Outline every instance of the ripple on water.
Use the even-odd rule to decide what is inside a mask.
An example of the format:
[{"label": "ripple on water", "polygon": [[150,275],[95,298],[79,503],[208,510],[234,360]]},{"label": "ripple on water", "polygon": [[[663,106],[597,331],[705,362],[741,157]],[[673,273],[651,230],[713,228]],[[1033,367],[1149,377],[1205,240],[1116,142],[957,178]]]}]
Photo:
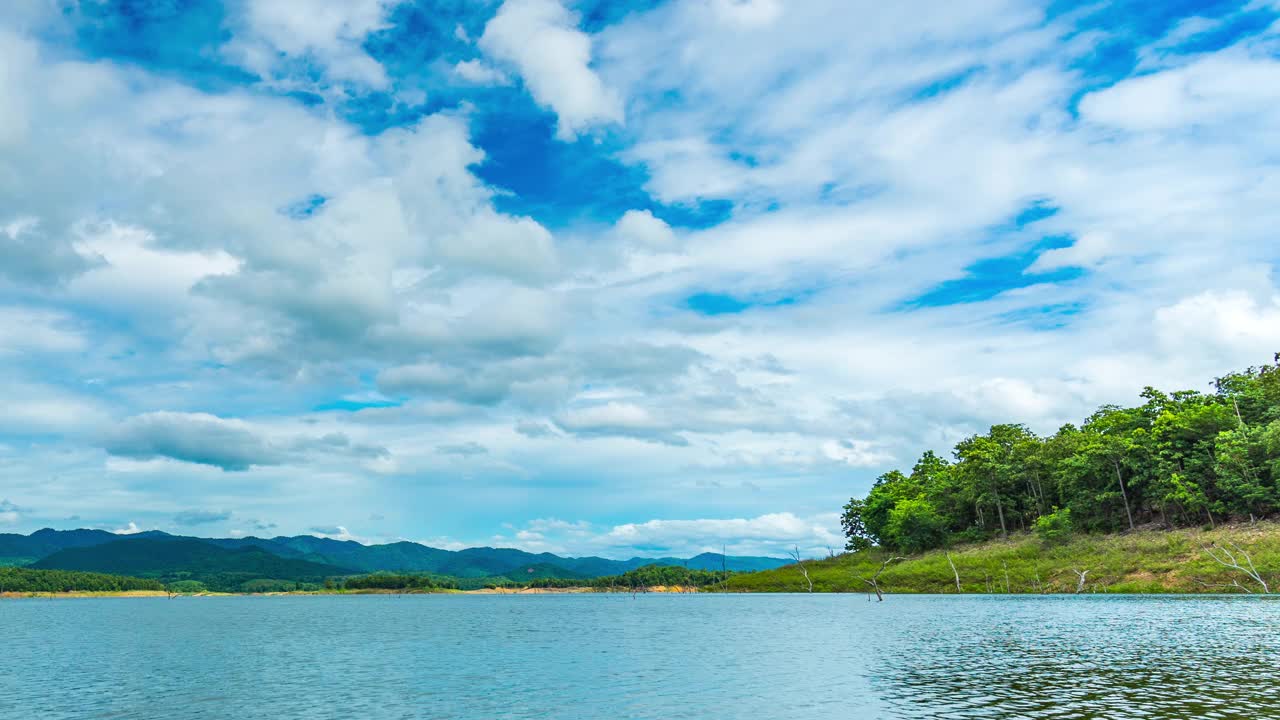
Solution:
[{"label": "ripple on water", "polygon": [[1264,598],[1094,596],[999,597],[891,596],[882,604],[851,595],[714,596],[710,595],[510,595],[506,596],[393,596],[141,599],[27,600],[0,602],[0,625],[5,637],[0,676],[0,718],[371,718],[771,718],[1280,718],[1279,604]]}]

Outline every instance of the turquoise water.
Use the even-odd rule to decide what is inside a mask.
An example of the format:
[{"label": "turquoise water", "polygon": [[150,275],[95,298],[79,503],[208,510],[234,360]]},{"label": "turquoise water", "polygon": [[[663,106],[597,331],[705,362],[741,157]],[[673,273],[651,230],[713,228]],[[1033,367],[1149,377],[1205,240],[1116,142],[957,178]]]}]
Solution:
[{"label": "turquoise water", "polygon": [[856,595],[603,595],[457,596],[453,595],[14,600],[0,602],[0,718],[365,718],[370,719],[489,718],[1247,718],[1280,717],[1280,603],[1261,598],[1079,596],[1007,597],[890,596],[881,604]]}]

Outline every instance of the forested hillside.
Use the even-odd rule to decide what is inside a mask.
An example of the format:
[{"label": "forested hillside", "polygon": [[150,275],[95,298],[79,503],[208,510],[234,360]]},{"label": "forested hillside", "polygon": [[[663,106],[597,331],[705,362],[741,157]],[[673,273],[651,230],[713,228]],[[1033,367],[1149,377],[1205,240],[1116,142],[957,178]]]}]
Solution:
[{"label": "forested hillside", "polygon": [[157,580],[97,573],[56,570],[42,570],[13,567],[0,567],[0,593],[44,593],[91,592],[163,591],[166,587]]},{"label": "forested hillside", "polygon": [[291,589],[301,583],[323,583],[326,579],[354,574],[352,570],[298,559],[282,558],[255,547],[232,549],[221,548],[196,539],[166,538],[162,539],[130,539],[92,546],[62,550],[34,564],[33,568],[101,572],[157,579],[163,582],[194,581],[211,590],[231,592]]},{"label": "forested hillside", "polygon": [[1215,526],[1229,520],[1250,520],[1274,515],[1280,508],[1280,354],[1275,363],[1229,374],[1214,381],[1211,392],[1183,391],[1168,393],[1149,387],[1141,393],[1142,403],[1131,407],[1103,406],[1079,425],[1066,425],[1050,436],[1039,436],[1020,424],[1003,424],[957,443],[951,460],[927,451],[907,474],[896,470],[882,474],[865,499],[854,498],[844,507],[843,522],[851,551],[876,545],[905,554],[1003,536],[1018,530],[1033,529],[1044,537],[1065,537],[1074,532],[1117,532],[1152,523],[1166,527]]}]

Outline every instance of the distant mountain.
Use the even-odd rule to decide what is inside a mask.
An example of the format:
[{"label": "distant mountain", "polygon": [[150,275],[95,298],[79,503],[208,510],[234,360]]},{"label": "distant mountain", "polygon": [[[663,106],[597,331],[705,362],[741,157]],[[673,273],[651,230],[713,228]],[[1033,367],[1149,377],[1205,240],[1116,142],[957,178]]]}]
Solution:
[{"label": "distant mountain", "polygon": [[61,531],[45,528],[25,536],[16,534],[0,534],[0,565],[25,565],[64,549],[71,548],[88,547],[118,541],[125,537],[147,537],[166,534],[155,531],[125,536],[102,530],[90,529],[82,529]]},{"label": "distant mountain", "polygon": [[351,569],[299,559],[281,557],[258,547],[222,548],[200,539],[168,536],[122,539],[112,542],[60,550],[34,563],[32,568],[87,571],[161,580],[167,582],[178,580],[192,580],[200,582],[210,589],[230,591],[249,589],[245,584],[255,581],[274,581],[319,583],[331,577],[355,574]]},{"label": "distant mountain", "polygon": [[29,535],[0,535],[0,564],[28,564],[67,549],[86,548],[111,543],[144,540],[167,542],[189,540],[226,550],[254,549],[278,558],[308,562],[363,573],[373,572],[428,573],[462,578],[517,577],[528,568],[557,569],[558,574],[537,577],[589,578],[621,574],[648,565],[668,565],[700,570],[719,570],[723,567],[736,572],[751,572],[782,567],[788,560],[767,557],[731,556],[724,560],[718,553],[706,553],[687,559],[669,557],[616,560],[597,557],[564,557],[548,553],[533,553],[511,548],[480,547],[451,551],[406,541],[375,545],[311,536],[280,536],[272,538],[190,538],[154,531],[125,536],[98,530],[78,530],[62,531],[44,529]]}]

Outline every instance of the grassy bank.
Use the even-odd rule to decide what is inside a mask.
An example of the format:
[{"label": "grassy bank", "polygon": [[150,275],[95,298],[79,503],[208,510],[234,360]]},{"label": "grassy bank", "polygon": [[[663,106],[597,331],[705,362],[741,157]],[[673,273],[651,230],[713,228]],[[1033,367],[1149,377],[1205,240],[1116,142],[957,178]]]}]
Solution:
[{"label": "grassy bank", "polygon": [[[1047,546],[1030,534],[1013,535],[1008,540],[952,548],[950,553],[964,593],[1075,593],[1080,580],[1077,571],[1087,572],[1083,592],[1156,593],[1244,592],[1235,582],[1255,593],[1262,591],[1260,585],[1240,571],[1225,568],[1210,557],[1201,546],[1228,546],[1233,543],[1248,553],[1263,579],[1280,593],[1280,523],[1255,524],[1214,529],[1143,530],[1117,535],[1078,535],[1059,545]],[[879,578],[879,585],[888,593],[957,593],[956,580],[945,551],[937,550],[888,564]],[[805,563],[816,592],[867,592],[872,589],[862,578],[872,578],[889,555],[878,548]],[[797,566],[791,565],[779,569],[735,576],[729,579],[726,590],[733,592],[806,592],[808,584]]]}]

